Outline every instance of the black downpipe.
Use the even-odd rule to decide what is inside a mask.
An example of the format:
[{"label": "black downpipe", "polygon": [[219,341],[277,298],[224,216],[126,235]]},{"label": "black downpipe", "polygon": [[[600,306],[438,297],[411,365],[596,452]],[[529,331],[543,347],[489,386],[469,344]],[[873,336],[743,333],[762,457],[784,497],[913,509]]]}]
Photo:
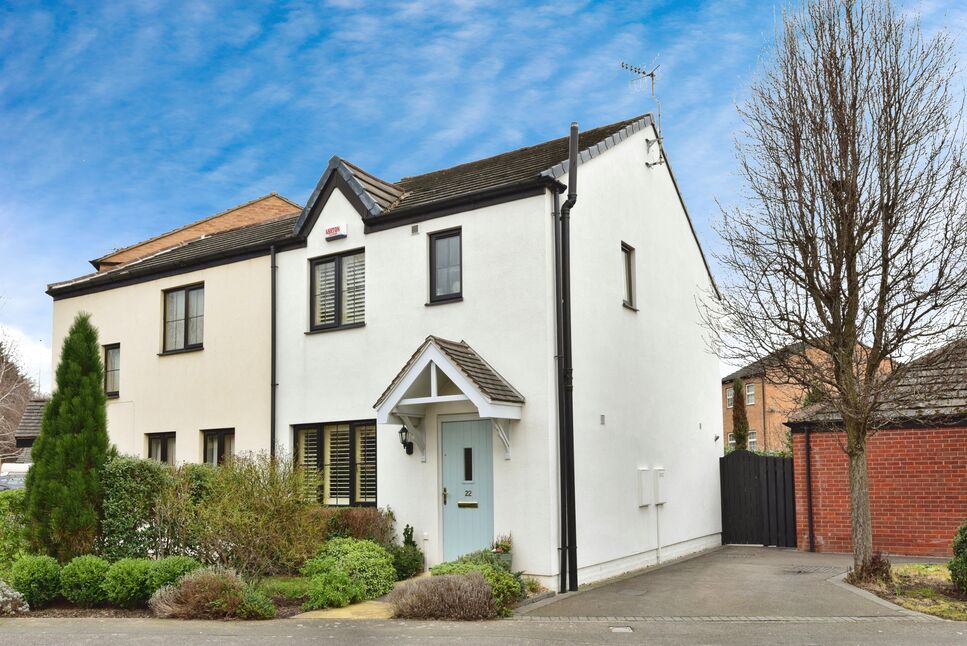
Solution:
[{"label": "black downpipe", "polygon": [[568,590],[576,591],[578,586],[576,527],[575,476],[573,410],[573,379],[570,278],[570,212],[577,199],[578,133],[578,123],[572,122],[570,129],[568,177],[569,177],[567,199],[561,207],[561,289],[563,341],[564,400],[563,404],[564,412],[563,448],[565,484],[565,500],[567,515],[567,557]]},{"label": "black downpipe", "polygon": [[273,244],[270,249],[271,285],[271,318],[270,323],[271,347],[270,370],[270,456],[274,459],[276,452],[276,395],[277,385],[276,381],[277,375],[276,355],[277,333],[276,329],[277,293],[277,277],[276,248]]},{"label": "black downpipe", "polygon": [[561,258],[560,203],[558,188],[552,189],[553,201],[552,223],[554,236],[555,261],[556,329],[556,353],[559,453],[560,538],[559,557],[559,593],[567,592],[567,567],[568,551],[567,498],[566,493],[567,487],[565,451],[566,441],[563,421],[566,415],[564,400],[564,387],[563,312],[562,307]]},{"label": "black downpipe", "polygon": [[805,438],[804,436],[806,463],[807,520],[809,537],[809,552],[815,552],[814,526],[813,505],[812,478],[810,430],[807,424],[804,429]]}]

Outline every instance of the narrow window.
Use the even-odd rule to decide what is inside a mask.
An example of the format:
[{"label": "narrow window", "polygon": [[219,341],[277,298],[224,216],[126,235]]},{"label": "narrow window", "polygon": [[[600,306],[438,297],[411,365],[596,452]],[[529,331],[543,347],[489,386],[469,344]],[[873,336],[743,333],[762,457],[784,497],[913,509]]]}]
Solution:
[{"label": "narrow window", "polygon": [[194,285],[164,291],[164,339],[163,348],[164,352],[172,352],[193,349],[199,349],[203,346],[204,326],[204,285]]},{"label": "narrow window", "polygon": [[310,309],[310,330],[317,330],[362,325],[365,321],[365,251],[358,250],[349,253],[312,260],[310,264],[311,278]]},{"label": "narrow window", "polygon": [[473,452],[472,447],[464,447],[464,482],[473,482]]},{"label": "narrow window", "polygon": [[120,376],[120,344],[112,344],[104,346],[104,363],[105,369],[104,384],[105,392],[108,397],[115,398],[119,396]]},{"label": "narrow window", "polygon": [[731,385],[727,388],[726,392],[727,408],[733,408],[734,402],[734,390]]},{"label": "narrow window", "polygon": [[462,244],[461,229],[447,231],[430,234],[430,303],[458,300],[462,297]]},{"label": "narrow window", "polygon": [[749,431],[748,436],[747,443],[749,451],[755,451],[757,448],[757,433],[754,431]]},{"label": "narrow window", "polygon": [[634,248],[622,241],[621,247],[623,263],[624,277],[624,298],[623,302],[624,306],[633,309],[636,307],[635,280],[635,253]]},{"label": "narrow window", "polygon": [[746,384],[746,405],[755,405],[755,384]]},{"label": "narrow window", "polygon": [[734,433],[729,433],[728,436],[728,445],[730,450],[734,450],[736,445]]},{"label": "narrow window", "polygon": [[167,464],[174,464],[176,459],[175,454],[175,433],[154,433],[148,435],[148,458]]},{"label": "narrow window", "polygon": [[234,453],[234,429],[219,429],[215,430],[208,430],[202,431],[204,443],[204,462],[207,464],[216,465],[224,463],[226,459],[230,459]]},{"label": "narrow window", "polygon": [[376,504],[376,426],[374,421],[314,425],[295,429],[295,460],[305,469],[307,484],[307,497],[323,504],[336,506],[355,505],[364,506]]}]

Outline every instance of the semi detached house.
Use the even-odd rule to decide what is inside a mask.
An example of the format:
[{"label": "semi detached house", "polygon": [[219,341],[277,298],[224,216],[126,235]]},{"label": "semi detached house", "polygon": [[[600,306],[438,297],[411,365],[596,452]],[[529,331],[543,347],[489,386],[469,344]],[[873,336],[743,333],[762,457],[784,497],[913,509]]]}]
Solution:
[{"label": "semi detached house", "polygon": [[[54,347],[59,347],[76,313],[90,312],[104,344],[110,437],[121,452],[172,462],[219,462],[234,453],[274,451],[319,472],[318,501],[330,505],[375,505],[392,508],[401,524],[413,524],[430,565],[491,544],[496,535],[513,534],[514,566],[555,586],[566,568],[559,554],[576,549],[579,581],[584,583],[720,544],[718,459],[721,454],[718,361],[705,347],[696,301],[716,291],[649,114],[580,133],[578,199],[570,213],[570,298],[573,377],[573,461],[561,460],[559,343],[561,211],[569,178],[568,137],[391,183],[333,156],[304,209],[274,194],[98,259],[93,274],[48,286],[54,301]],[[566,503],[567,464],[573,464],[573,518]]]}]

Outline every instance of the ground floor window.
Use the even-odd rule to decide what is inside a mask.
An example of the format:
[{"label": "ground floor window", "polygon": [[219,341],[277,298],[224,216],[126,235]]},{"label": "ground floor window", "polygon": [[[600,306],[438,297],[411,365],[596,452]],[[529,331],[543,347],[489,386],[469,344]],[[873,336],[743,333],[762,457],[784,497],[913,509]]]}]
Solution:
[{"label": "ground floor window", "polygon": [[[749,431],[747,439],[747,447],[749,451],[753,451],[757,450],[757,435],[756,431]],[[736,442],[735,441],[734,433],[729,433],[728,436],[729,449],[734,451]]]},{"label": "ground floor window", "polygon": [[226,458],[230,458],[234,453],[234,429],[202,430],[204,445],[204,462],[207,464],[217,465],[223,463]]},{"label": "ground floor window", "polygon": [[148,458],[167,464],[174,464],[176,459],[175,456],[175,433],[170,432],[158,433],[148,434]]},{"label": "ground floor window", "polygon": [[322,503],[329,505],[376,505],[376,425],[374,420],[298,426],[295,430],[295,459],[307,472],[307,494]]}]

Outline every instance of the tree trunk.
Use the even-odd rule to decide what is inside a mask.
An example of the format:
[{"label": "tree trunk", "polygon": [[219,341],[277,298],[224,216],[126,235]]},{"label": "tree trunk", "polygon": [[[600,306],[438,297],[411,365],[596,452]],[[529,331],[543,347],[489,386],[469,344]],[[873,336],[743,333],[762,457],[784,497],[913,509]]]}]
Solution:
[{"label": "tree trunk", "polygon": [[851,534],[854,563],[854,572],[861,575],[867,571],[873,556],[872,524],[871,516],[865,439],[849,443],[852,445],[847,449],[849,464],[849,475],[851,514]]}]

